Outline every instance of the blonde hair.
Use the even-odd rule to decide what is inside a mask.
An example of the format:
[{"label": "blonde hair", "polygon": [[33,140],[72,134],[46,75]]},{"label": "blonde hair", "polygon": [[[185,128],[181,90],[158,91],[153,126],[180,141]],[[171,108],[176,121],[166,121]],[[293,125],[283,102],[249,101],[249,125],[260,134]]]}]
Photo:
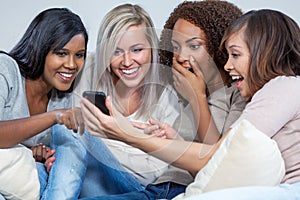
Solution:
[{"label": "blonde hair", "polygon": [[152,57],[151,66],[145,77],[141,87],[141,100],[139,108],[137,111],[137,116],[144,116],[151,107],[156,103],[159,96],[158,90],[159,78],[158,55],[158,38],[154,28],[153,22],[148,14],[144,9],[137,5],[128,4],[124,4],[116,7],[107,13],[102,22],[98,34],[96,52],[94,59],[95,65],[94,72],[92,75],[92,84],[97,87],[94,89],[103,91],[111,96],[112,101],[119,111],[123,110],[118,100],[116,89],[114,84],[113,75],[110,69],[110,61],[122,35],[129,27],[142,24],[146,27],[145,31],[146,37],[151,47],[151,51]]}]

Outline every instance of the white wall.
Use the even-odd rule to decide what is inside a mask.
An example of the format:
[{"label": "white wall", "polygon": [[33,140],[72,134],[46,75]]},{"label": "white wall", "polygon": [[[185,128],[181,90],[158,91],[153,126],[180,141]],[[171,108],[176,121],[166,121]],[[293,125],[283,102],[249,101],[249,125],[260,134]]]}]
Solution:
[{"label": "white wall", "polygon": [[[117,5],[127,2],[141,5],[146,10],[149,12],[156,26],[160,29],[163,27],[165,21],[171,12],[182,0],[133,0],[129,1],[123,0],[101,0],[46,0],[0,0],[0,22],[1,26],[0,31],[0,49],[9,51],[20,38],[31,21],[40,11],[50,7],[67,7],[76,13],[80,15],[88,30],[90,39],[88,47],[88,50],[94,50],[95,46],[98,28],[104,14]],[[293,18],[300,25],[300,15],[299,6],[300,4],[298,0],[227,0],[234,3],[240,7],[244,12],[253,9],[266,8],[270,8],[282,11]]]}]

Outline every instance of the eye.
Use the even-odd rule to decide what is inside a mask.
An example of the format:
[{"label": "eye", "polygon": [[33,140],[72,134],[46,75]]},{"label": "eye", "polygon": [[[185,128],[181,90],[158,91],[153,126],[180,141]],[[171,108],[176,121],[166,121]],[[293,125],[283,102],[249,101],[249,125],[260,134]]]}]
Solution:
[{"label": "eye", "polygon": [[56,51],[58,52],[54,52],[54,54],[60,57],[66,56],[68,54],[66,52],[62,51]]},{"label": "eye", "polygon": [[189,47],[190,49],[195,50],[199,49],[201,45],[197,44],[191,44]]},{"label": "eye", "polygon": [[142,48],[134,48],[133,47],[132,52],[137,53],[142,51],[144,49]]},{"label": "eye", "polygon": [[181,48],[177,45],[172,44],[173,52],[178,52],[180,49]]},{"label": "eye", "polygon": [[84,57],[84,53],[77,53],[74,55],[78,58],[83,58]]},{"label": "eye", "polygon": [[123,51],[119,49],[116,49],[113,54],[115,56],[119,56],[123,54]]},{"label": "eye", "polygon": [[236,58],[240,55],[236,53],[235,53],[231,53],[231,56],[234,58]]}]

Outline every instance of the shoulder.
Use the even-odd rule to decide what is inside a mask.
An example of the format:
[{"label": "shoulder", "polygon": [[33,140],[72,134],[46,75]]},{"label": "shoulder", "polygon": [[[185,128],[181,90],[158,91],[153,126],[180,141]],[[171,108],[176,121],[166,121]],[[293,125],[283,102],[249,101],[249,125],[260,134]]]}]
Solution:
[{"label": "shoulder", "polygon": [[292,97],[289,95],[296,96],[300,96],[299,90],[300,86],[300,76],[279,76],[275,78],[266,83],[256,94],[254,94],[253,98],[265,97],[276,98],[274,99],[280,98],[280,99],[284,98],[288,98]]},{"label": "shoulder", "polygon": [[5,76],[13,75],[14,77],[18,72],[19,74],[19,69],[18,65],[15,60],[11,57],[5,54],[1,53],[0,54],[0,74],[3,74]]}]

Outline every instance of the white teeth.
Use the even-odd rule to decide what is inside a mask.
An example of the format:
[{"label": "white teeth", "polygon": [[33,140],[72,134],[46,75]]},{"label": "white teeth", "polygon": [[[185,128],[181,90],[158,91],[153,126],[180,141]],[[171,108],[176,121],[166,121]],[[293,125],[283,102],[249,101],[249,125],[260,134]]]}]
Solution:
[{"label": "white teeth", "polygon": [[237,80],[243,77],[240,76],[232,76],[233,81],[234,80]]},{"label": "white teeth", "polygon": [[67,78],[71,78],[73,74],[64,73],[60,73],[61,75]]},{"label": "white teeth", "polygon": [[125,74],[129,75],[136,72],[136,70],[137,72],[139,68],[132,68],[134,69],[130,69],[128,70],[124,69],[121,71]]}]

